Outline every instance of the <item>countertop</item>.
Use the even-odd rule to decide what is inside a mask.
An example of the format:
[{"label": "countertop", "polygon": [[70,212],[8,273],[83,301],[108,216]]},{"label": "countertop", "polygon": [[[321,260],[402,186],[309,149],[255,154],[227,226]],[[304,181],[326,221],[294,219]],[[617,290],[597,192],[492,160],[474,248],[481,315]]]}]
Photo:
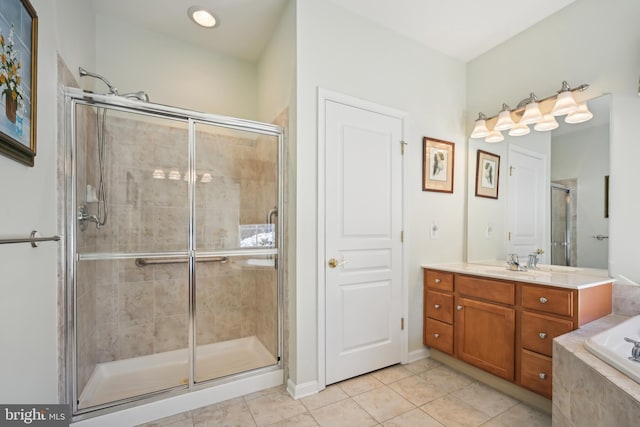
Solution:
[{"label": "countertop", "polygon": [[539,265],[539,270],[517,271],[508,270],[505,262],[496,262],[491,261],[484,263],[468,263],[464,262],[431,264],[422,264],[422,267],[437,270],[505,280],[510,280],[535,284],[552,286],[573,289],[582,289],[614,282],[613,278],[609,277],[606,270],[586,268],[578,268],[549,265]]}]

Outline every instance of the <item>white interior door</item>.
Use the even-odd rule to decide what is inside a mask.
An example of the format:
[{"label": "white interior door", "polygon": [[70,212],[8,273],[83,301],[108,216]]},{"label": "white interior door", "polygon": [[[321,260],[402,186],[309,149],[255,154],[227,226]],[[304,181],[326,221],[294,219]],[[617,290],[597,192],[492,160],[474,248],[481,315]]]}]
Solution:
[{"label": "white interior door", "polygon": [[[548,214],[547,203],[547,171],[546,160],[543,154],[528,151],[516,146],[510,146],[508,156],[509,165],[508,172],[508,201],[507,228],[508,234],[507,253],[517,253],[522,263],[526,264],[526,257],[537,250],[546,248],[545,232]],[[544,263],[547,258],[545,253],[539,259]]]},{"label": "white interior door", "polygon": [[325,240],[325,255],[325,319],[326,385],[400,362],[401,356],[402,262],[402,122],[400,118],[325,99],[324,143],[325,147]]}]

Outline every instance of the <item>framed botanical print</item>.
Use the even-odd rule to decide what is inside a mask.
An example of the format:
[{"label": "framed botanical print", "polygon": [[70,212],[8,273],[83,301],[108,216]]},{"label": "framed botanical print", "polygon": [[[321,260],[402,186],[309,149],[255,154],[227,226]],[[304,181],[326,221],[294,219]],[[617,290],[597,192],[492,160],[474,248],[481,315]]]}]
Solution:
[{"label": "framed botanical print", "polygon": [[475,195],[478,197],[482,197],[498,199],[499,178],[500,160],[500,156],[479,149],[477,152],[476,179],[476,184]]},{"label": "framed botanical print", "polygon": [[423,187],[423,191],[429,191],[453,193],[454,175],[454,143],[433,138],[423,137],[423,177],[422,181]]}]

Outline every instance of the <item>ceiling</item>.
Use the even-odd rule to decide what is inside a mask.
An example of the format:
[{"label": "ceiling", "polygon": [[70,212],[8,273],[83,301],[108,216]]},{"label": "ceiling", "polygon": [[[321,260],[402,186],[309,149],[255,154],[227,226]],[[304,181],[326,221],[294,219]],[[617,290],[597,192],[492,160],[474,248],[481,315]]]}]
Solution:
[{"label": "ceiling", "polygon": [[[466,62],[489,50],[576,0],[541,0],[525,2],[508,0],[329,0],[353,12],[442,53]],[[248,61],[257,61],[276,26],[288,0],[196,0],[189,2],[173,0],[92,0],[96,13],[128,21],[140,27]],[[219,19],[220,25],[213,29],[202,29],[193,24],[187,16],[186,9],[193,4],[203,6],[213,11]],[[152,3],[153,11],[148,9]]]}]

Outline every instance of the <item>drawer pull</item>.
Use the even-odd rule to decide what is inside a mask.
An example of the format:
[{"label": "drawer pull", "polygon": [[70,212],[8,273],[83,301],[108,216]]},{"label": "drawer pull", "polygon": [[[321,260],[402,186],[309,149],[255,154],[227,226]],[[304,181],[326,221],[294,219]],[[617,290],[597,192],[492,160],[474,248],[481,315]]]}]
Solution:
[{"label": "drawer pull", "polygon": [[545,332],[540,332],[539,334],[539,338],[541,339],[545,339],[547,335]]},{"label": "drawer pull", "polygon": [[547,374],[543,372],[542,373],[538,373],[540,374],[538,375],[541,380],[545,380],[547,376]]},{"label": "drawer pull", "polygon": [[461,305],[457,305],[456,308],[459,312],[460,311],[463,309],[463,306]]},{"label": "drawer pull", "polygon": [[548,298],[542,297],[539,298],[540,303],[544,304],[547,303],[548,300],[546,299]]},{"label": "drawer pull", "polygon": [[441,283],[441,279],[439,278],[437,278],[433,281],[437,284]]},{"label": "drawer pull", "polygon": [[434,336],[436,339],[439,338],[440,334],[439,333],[435,333]]},{"label": "drawer pull", "polygon": [[435,304],[434,307],[435,309],[439,309],[441,307],[440,304]]}]

